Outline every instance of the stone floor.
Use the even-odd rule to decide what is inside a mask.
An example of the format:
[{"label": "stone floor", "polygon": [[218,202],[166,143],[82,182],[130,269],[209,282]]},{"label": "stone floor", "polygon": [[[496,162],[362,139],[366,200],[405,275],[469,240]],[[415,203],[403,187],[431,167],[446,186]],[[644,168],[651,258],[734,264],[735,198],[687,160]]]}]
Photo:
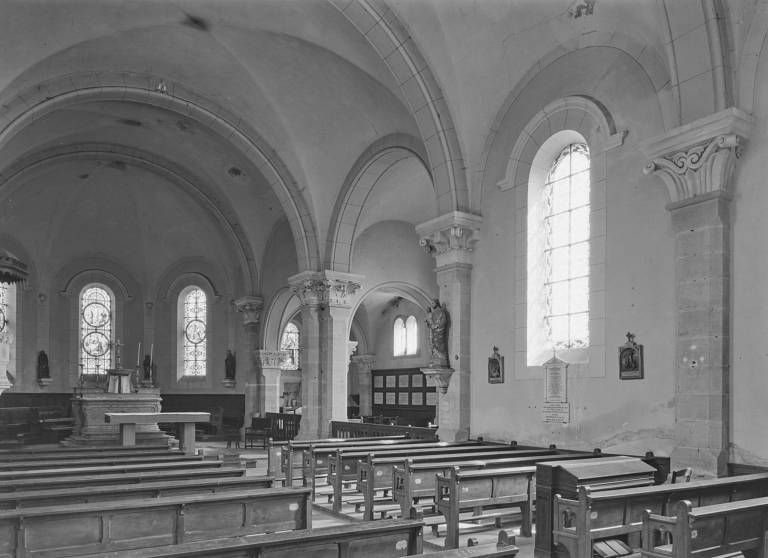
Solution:
[{"label": "stone floor", "polygon": [[[198,446],[207,456],[214,457],[221,454],[225,456],[237,454],[241,464],[247,467],[247,475],[265,475],[267,470],[267,458],[266,451],[260,448],[226,448],[226,442],[198,442]],[[320,527],[362,521],[362,513],[355,513],[353,504],[343,504],[341,515],[333,513],[326,503],[325,493],[328,487],[320,487],[313,509],[313,526]],[[467,523],[462,525],[462,533],[460,537],[460,546],[466,546],[470,537],[476,539],[479,544],[495,542],[498,536],[498,529],[492,525],[480,526]],[[516,535],[516,544],[520,549],[519,558],[532,558],[534,538],[519,536],[520,523],[513,515],[510,521],[504,523],[503,528]],[[437,538],[432,534],[431,529],[425,529],[424,536],[424,554],[443,548],[445,532],[444,526],[439,529]]]}]

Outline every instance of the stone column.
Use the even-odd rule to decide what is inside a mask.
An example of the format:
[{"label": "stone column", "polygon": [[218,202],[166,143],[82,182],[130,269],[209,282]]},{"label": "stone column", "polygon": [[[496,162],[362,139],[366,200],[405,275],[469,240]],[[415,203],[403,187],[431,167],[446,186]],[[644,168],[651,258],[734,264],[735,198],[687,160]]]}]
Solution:
[{"label": "stone column", "polygon": [[442,441],[466,440],[470,433],[470,329],[472,253],[482,219],[476,215],[455,211],[417,226],[416,231],[420,238],[420,245],[436,258],[436,270],[440,301],[446,304],[450,319],[448,347],[449,361],[454,371],[450,374],[436,375],[429,380],[438,386],[438,408],[437,412],[438,434]]},{"label": "stone column", "polygon": [[352,364],[355,368],[355,372],[358,378],[359,391],[360,403],[359,401],[360,416],[368,416],[372,415],[372,368],[375,363],[375,355],[360,355],[351,357]]},{"label": "stone column", "polygon": [[302,388],[303,414],[299,439],[325,437],[329,434],[330,420],[347,420],[347,378],[349,359],[348,341],[352,300],[359,287],[360,276],[339,272],[327,271],[323,273],[313,272],[304,272],[289,278],[293,291],[302,302]]},{"label": "stone column", "polygon": [[751,130],[751,117],[736,109],[729,109],[674,130],[645,144],[644,148],[651,161],[644,171],[659,176],[669,189],[671,200],[669,205],[675,237],[675,269],[677,317],[675,371],[675,427],[676,447],[672,454],[673,467],[692,466],[697,476],[725,475],[729,455],[730,405],[729,381],[730,369],[730,218],[731,180],[741,147]]},{"label": "stone column", "polygon": [[287,351],[277,351],[255,350],[253,354],[256,369],[260,376],[259,381],[263,398],[260,405],[263,414],[269,412],[279,412],[281,392],[280,386],[281,374],[281,364],[284,362],[288,355]]},{"label": "stone column", "polygon": [[[247,364],[247,369],[241,371],[245,378],[244,395],[245,399],[244,412],[244,425],[249,426],[251,422],[251,417],[262,415],[264,411],[262,404],[263,399],[260,372],[253,357],[242,361]],[[246,296],[235,300],[234,305],[243,316],[243,326],[246,333],[246,343],[251,357],[259,345],[258,339],[260,318],[263,305],[263,298],[255,296]]]}]

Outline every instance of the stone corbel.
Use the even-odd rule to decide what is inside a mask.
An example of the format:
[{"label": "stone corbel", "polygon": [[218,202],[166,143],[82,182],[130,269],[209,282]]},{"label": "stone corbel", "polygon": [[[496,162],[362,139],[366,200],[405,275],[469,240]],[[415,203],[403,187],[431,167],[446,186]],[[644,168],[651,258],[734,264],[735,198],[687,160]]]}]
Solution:
[{"label": "stone corbel", "polygon": [[439,388],[441,394],[446,394],[450,383],[451,376],[453,375],[454,369],[450,368],[421,368],[420,370],[432,384]]},{"label": "stone corbel", "polygon": [[243,314],[243,321],[244,325],[258,325],[260,321],[263,304],[263,298],[258,296],[244,296],[234,301],[236,309]]},{"label": "stone corbel", "polygon": [[663,180],[668,189],[672,206],[714,196],[730,197],[730,182],[735,164],[751,132],[752,117],[736,108],[730,108],[673,130],[667,134],[649,140],[642,145],[643,150],[650,160],[644,169],[644,174],[655,174]]},{"label": "stone corbel", "polygon": [[420,238],[419,245],[428,253],[434,256],[438,267],[453,263],[460,263],[471,264],[471,253],[478,238],[478,233],[482,220],[481,216],[462,212],[454,211],[416,226],[416,232]]}]

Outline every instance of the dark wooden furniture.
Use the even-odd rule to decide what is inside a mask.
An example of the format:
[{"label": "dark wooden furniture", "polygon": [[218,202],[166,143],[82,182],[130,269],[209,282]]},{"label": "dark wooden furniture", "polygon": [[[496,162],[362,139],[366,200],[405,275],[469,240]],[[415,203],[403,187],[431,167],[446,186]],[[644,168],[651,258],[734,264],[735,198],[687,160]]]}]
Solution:
[{"label": "dark wooden furniture", "polygon": [[5,459],[9,456],[35,456],[50,453],[54,453],[61,456],[68,455],[74,455],[78,458],[85,453],[111,453],[115,452],[140,454],[149,451],[155,452],[160,451],[166,452],[171,451],[176,451],[170,449],[166,443],[161,445],[144,445],[137,447],[125,447],[118,445],[96,446],[60,446],[53,449],[49,447],[22,447],[10,449],[0,449],[0,460]]},{"label": "dark wooden furniture", "polygon": [[126,456],[103,456],[89,457],[81,459],[40,458],[36,456],[26,461],[15,460],[6,462],[0,461],[0,472],[5,471],[43,469],[55,469],[73,467],[111,466],[133,464],[148,464],[170,462],[174,462],[179,464],[191,462],[201,462],[204,456],[179,454],[170,455]]},{"label": "dark wooden furniture", "polygon": [[285,441],[293,440],[298,435],[300,427],[301,415],[290,413],[271,413],[269,412],[264,415],[268,421],[269,437],[276,441],[280,440]]},{"label": "dark wooden furniture", "polygon": [[567,498],[576,499],[580,487],[588,485],[594,490],[638,487],[652,485],[654,481],[655,468],[645,463],[639,458],[622,456],[615,456],[562,462],[538,462],[536,474],[536,532],[534,554],[535,558],[565,558],[567,554],[557,550],[553,538],[554,521],[553,517],[555,493]]},{"label": "dark wooden furniture", "polygon": [[268,440],[270,439],[269,422],[267,418],[257,417],[252,417],[250,426],[246,427],[244,435],[246,448],[253,448],[255,442],[260,442],[262,448],[266,449]]},{"label": "dark wooden furniture", "polygon": [[0,511],[0,555],[12,558],[52,557],[61,558],[92,553],[100,555],[110,551],[145,548],[217,537],[311,528],[311,508],[308,489],[278,489],[251,490],[232,493],[174,496],[151,499],[137,499],[58,506],[44,506]]},{"label": "dark wooden furniture", "polygon": [[437,396],[436,387],[428,384],[425,377],[419,368],[372,370],[372,410],[374,416],[379,416],[384,419],[393,418],[393,423],[399,425],[425,427],[434,421],[436,414]]},{"label": "dark wooden furniture", "polygon": [[106,484],[83,487],[73,487],[53,489],[20,491],[0,493],[0,509],[16,509],[24,507],[59,505],[105,501],[109,502],[121,499],[154,498],[177,495],[214,493],[272,488],[272,477],[244,477],[188,479],[160,481],[117,485]]},{"label": "dark wooden furniture", "polygon": [[14,481],[33,478],[64,476],[81,476],[112,473],[124,473],[144,471],[157,471],[179,469],[187,469],[185,470],[219,468],[223,466],[223,461],[202,460],[204,461],[174,461],[154,463],[138,463],[134,464],[74,467],[66,467],[47,469],[0,471],[0,487],[7,481]]},{"label": "dark wooden furniture", "polygon": [[181,466],[166,470],[157,470],[121,473],[96,473],[84,475],[69,475],[65,469],[57,470],[57,474],[45,477],[35,477],[27,479],[16,479],[9,481],[0,481],[0,494],[17,491],[40,490],[76,489],[82,487],[105,485],[139,484],[149,482],[172,480],[244,477],[246,471],[242,468],[222,467],[223,462],[218,461],[214,468],[192,469]]},{"label": "dark wooden furniture", "polygon": [[[125,552],[111,552],[99,554],[99,558],[238,558],[249,557],[272,558],[322,558],[335,557],[356,558],[390,558],[422,554],[422,522],[409,520],[394,520],[351,524],[308,530],[302,530],[264,535],[246,535],[193,542]],[[97,558],[92,555],[84,558]]]},{"label": "dark wooden furniture", "polygon": [[437,440],[437,429],[411,426],[401,426],[381,424],[356,423],[341,421],[331,421],[331,437],[337,438],[383,437],[397,435],[403,435],[409,438],[414,438],[428,440]]},{"label": "dark wooden furniture", "polygon": [[533,478],[536,471],[535,466],[463,471],[458,467],[452,468],[449,476],[437,475],[436,480],[436,503],[437,511],[445,516],[447,529],[444,548],[458,548],[460,512],[464,510],[475,510],[472,518],[477,520],[491,518],[499,521],[502,516],[515,512],[519,509],[522,517],[521,536],[531,537],[533,494]]},{"label": "dark wooden furniture", "polygon": [[574,500],[556,496],[554,511],[553,542],[564,546],[572,558],[590,558],[593,543],[602,538],[623,538],[632,548],[639,548],[643,513],[646,509],[655,514],[670,516],[674,514],[677,503],[682,500],[689,500],[695,507],[768,496],[768,472],[759,474],[703,480],[686,483],[668,484],[636,488],[594,491],[583,485],[579,490],[578,499]]},{"label": "dark wooden furniture", "polygon": [[681,558],[710,557],[736,553],[743,555],[764,557],[766,553],[766,525],[768,521],[768,498],[758,498],[734,502],[695,507],[690,501],[684,500],[677,503],[673,517],[654,514],[648,511],[644,512],[642,537],[643,545],[641,552],[642,558]]},{"label": "dark wooden furniture", "polygon": [[[535,459],[523,464],[528,465],[534,464],[536,458],[545,459],[550,458],[556,454],[556,450],[518,450],[505,448],[498,453],[494,452],[464,453],[417,456],[409,458],[397,457],[382,457],[374,458],[370,456],[359,462],[356,490],[362,493],[362,503],[364,511],[364,519],[370,520],[374,519],[374,512],[377,504],[394,506],[394,469],[398,466],[403,467],[407,460],[412,468],[416,463],[427,466],[433,463],[439,463],[443,466],[433,469],[432,478],[427,478],[427,484],[431,484],[433,496],[435,488],[434,476],[438,474],[448,475],[455,465],[465,470],[483,468],[488,464],[508,461],[513,460],[524,459]],[[377,501],[376,497],[377,492],[383,492],[384,497]],[[409,506],[402,511],[402,517],[406,517]],[[505,465],[495,465],[500,468]],[[388,492],[392,495],[387,498]]]}]

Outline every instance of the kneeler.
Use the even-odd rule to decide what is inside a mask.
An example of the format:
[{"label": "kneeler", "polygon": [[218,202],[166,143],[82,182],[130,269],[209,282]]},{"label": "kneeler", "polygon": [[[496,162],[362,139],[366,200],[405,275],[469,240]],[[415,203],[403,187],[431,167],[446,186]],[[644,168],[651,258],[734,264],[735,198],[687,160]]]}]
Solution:
[{"label": "kneeler", "polygon": [[615,558],[632,554],[632,549],[628,547],[625,543],[617,539],[605,539],[607,540],[598,541],[593,544],[593,556],[600,558]]}]

